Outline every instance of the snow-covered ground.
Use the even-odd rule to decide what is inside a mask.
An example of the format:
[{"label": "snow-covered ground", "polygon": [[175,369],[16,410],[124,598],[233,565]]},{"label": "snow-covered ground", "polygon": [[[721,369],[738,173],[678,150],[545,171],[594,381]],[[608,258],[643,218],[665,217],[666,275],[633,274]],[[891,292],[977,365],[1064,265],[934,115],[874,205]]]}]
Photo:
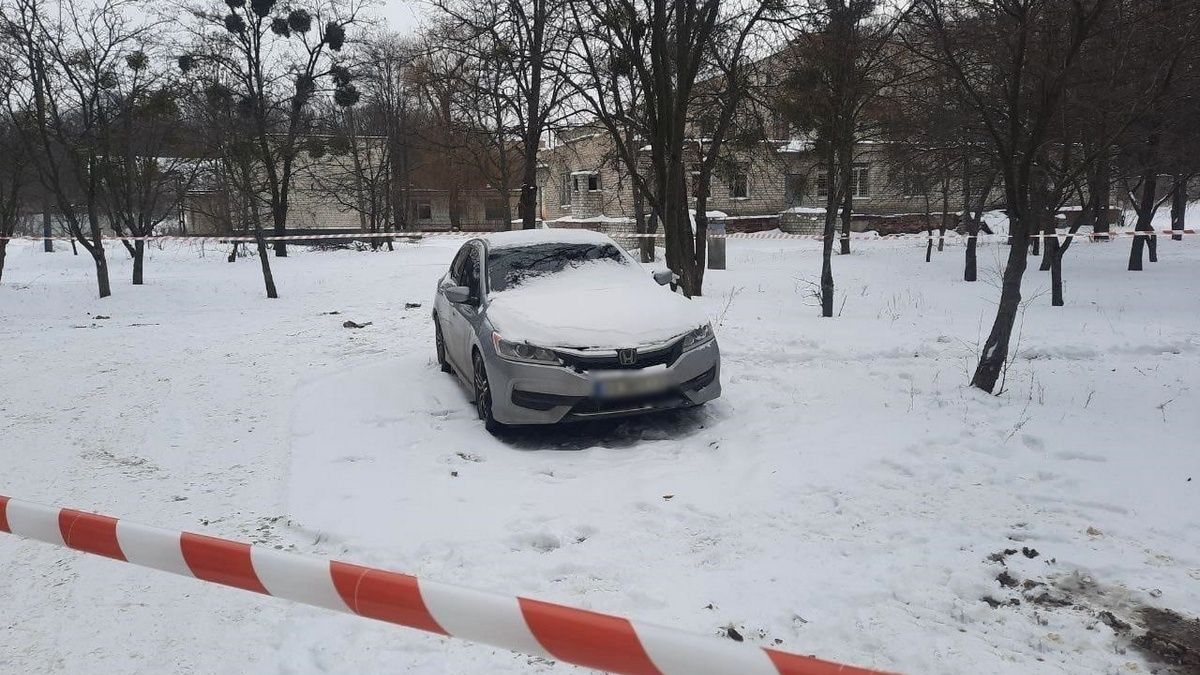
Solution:
[{"label": "snow-covered ground", "polygon": [[[1018,350],[1001,397],[964,386],[993,314],[1002,245],[981,246],[981,282],[961,283],[962,246],[950,246],[926,265],[921,241],[866,241],[835,261],[838,319],[818,319],[812,287],[820,268],[817,242],[729,240],[729,270],[709,272],[703,305],[717,330],[723,354],[724,397],[696,412],[527,433],[498,441],[484,432],[460,386],[436,368],[428,310],[432,289],[461,240],[444,238],[385,252],[304,252],[272,260],[282,299],[264,300],[256,261],[225,262],[223,250],[176,244],[149,254],[146,287],[128,286],[128,263],[113,250],[114,297],[97,300],[89,260],[20,243],[10,246],[0,303],[0,493],[411,572],[432,579],[570,603],[708,634],[732,625],[752,641],[832,659],[911,673],[1129,673],[1152,667],[1096,614],[1104,609],[1127,621],[1140,603],[1200,616],[1200,238],[1160,242],[1161,261],[1140,274],[1123,272],[1129,241],[1074,244],[1065,261],[1067,307],[1051,308],[1045,272],[1029,271]],[[0,673],[64,672],[179,673],[493,673],[570,672],[569,667],[167,575],[0,535]]]}]

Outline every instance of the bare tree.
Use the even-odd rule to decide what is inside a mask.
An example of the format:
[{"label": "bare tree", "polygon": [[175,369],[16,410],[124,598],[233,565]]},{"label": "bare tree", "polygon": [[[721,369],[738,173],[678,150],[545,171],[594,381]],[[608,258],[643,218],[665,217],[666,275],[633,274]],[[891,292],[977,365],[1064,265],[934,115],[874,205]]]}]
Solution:
[{"label": "bare tree", "polygon": [[[665,231],[667,264],[679,277],[682,290],[688,296],[701,295],[705,263],[706,222],[698,205],[694,230],[687,189],[690,158],[701,165],[701,186],[716,166],[737,110],[746,97],[747,74],[760,22],[783,10],[779,2],[728,3],[718,0],[586,0],[571,7],[571,20],[575,34],[567,79],[586,113],[606,129],[620,161]],[[701,138],[695,125],[699,84],[712,78],[720,82],[721,95],[707,94],[707,101],[719,109],[707,109],[709,133]],[[641,149],[648,144],[648,155]]]},{"label": "bare tree", "polygon": [[1103,18],[1116,0],[1081,0],[1065,3],[1046,0],[919,0],[912,20],[921,35],[914,42],[918,54],[950,71],[991,143],[993,154],[1001,172],[1011,224],[1011,241],[996,318],[985,344],[971,384],[989,392],[994,391],[1008,361],[1010,337],[1018,312],[1031,235],[1043,232],[1043,222],[1053,218],[1047,187],[1046,144],[1051,141],[1064,97],[1078,75],[1083,48],[1101,32]]},{"label": "bare tree", "polygon": [[[25,145],[18,139],[18,135],[27,132],[16,127],[10,119],[4,117],[0,122],[0,281],[3,277],[7,245],[14,234],[21,215],[21,209],[30,179],[26,164]],[[3,86],[3,71],[0,69],[0,86]]]},{"label": "bare tree", "polygon": [[[228,12],[199,8],[192,11],[198,22],[199,49],[188,55],[188,64],[204,63],[221,72],[221,81],[234,92],[244,121],[253,135],[259,168],[264,174],[275,237],[285,237],[290,197],[298,158],[312,124],[310,105],[319,88],[332,89],[335,99],[342,105],[354,105],[360,96],[346,69],[335,60],[347,40],[346,29],[355,24],[358,6],[355,2],[315,0],[308,4],[294,4],[276,8],[276,0],[227,0]],[[277,256],[286,256],[286,243],[278,238],[273,244]]]},{"label": "bare tree", "polygon": [[566,20],[568,3],[564,0],[496,0],[490,3],[467,0],[436,0],[435,6],[450,29],[447,34],[461,38],[442,48],[453,48],[469,56],[476,63],[467,71],[480,74],[488,89],[485,98],[493,115],[504,119],[498,126],[511,128],[512,141],[520,155],[520,187],[519,212],[524,229],[535,228],[537,219],[537,158],[544,134],[553,128],[562,103],[571,90],[564,78],[563,62],[567,55],[572,33]]},{"label": "bare tree", "polygon": [[[1138,56],[1142,71],[1159,84],[1142,95],[1142,107],[1126,128],[1117,143],[1117,163],[1123,186],[1137,217],[1128,266],[1129,271],[1143,270],[1143,252],[1148,249],[1150,262],[1157,262],[1157,239],[1152,222],[1160,206],[1172,199],[1176,173],[1186,173],[1196,162],[1195,120],[1198,109],[1195,92],[1200,85],[1200,49],[1196,45],[1197,28],[1200,23],[1200,2],[1182,2],[1175,5],[1158,3],[1137,17],[1135,34],[1141,46]],[[1162,184],[1163,176],[1173,176],[1167,185]],[[1161,76],[1155,77],[1154,66],[1161,70]]]},{"label": "bare tree", "polygon": [[52,4],[39,0],[10,0],[0,12],[4,54],[16,67],[8,101],[8,116],[20,127],[31,132],[19,134],[42,185],[54,197],[73,241],[87,249],[95,264],[99,297],[111,295],[107,261],[102,234],[102,189],[98,167],[107,150],[103,147],[104,131],[116,113],[114,97],[118,71],[133,54],[140,53],[158,24],[142,19],[141,6],[133,0],[104,0],[96,4],[64,0]]},{"label": "bare tree", "polygon": [[183,118],[179,103],[180,89],[178,82],[166,68],[156,68],[147,54],[141,51],[130,54],[116,76],[114,116],[102,130],[104,155],[98,159],[96,168],[101,180],[101,200],[109,223],[133,259],[132,284],[141,285],[144,279],[145,237],[153,235],[158,224],[178,213],[183,197],[196,174],[199,164],[191,155],[194,144],[188,141],[188,134],[194,132]]},{"label": "bare tree", "polygon": [[850,228],[853,211],[854,154],[856,143],[873,136],[879,129],[879,115],[875,109],[880,93],[899,82],[905,75],[905,61],[895,58],[897,50],[891,43],[893,35],[907,11],[907,2],[894,11],[880,12],[879,0],[810,0],[808,4],[813,30],[793,42],[788,51],[792,55],[787,87],[790,93],[785,108],[793,125],[811,134],[824,169],[826,195],[821,283],[822,317],[833,317],[834,287],[831,257],[839,219],[841,223],[840,253],[850,254]]},{"label": "bare tree", "polygon": [[[484,179],[500,203],[505,229],[512,229],[511,198],[517,183],[525,175],[520,161],[525,155],[523,147],[524,129],[518,113],[522,110],[509,64],[509,46],[498,41],[497,35],[457,17],[451,18],[434,30],[426,44],[432,53],[425,62],[428,69],[440,64],[451,66],[444,72],[426,74],[434,76],[440,86],[430,89],[430,93],[438,91],[449,99],[447,124],[456,131],[452,136],[458,143],[458,150]],[[478,5],[482,11],[499,11],[500,5]],[[475,21],[486,15],[476,12],[471,14]],[[482,22],[491,25],[501,20],[495,16],[495,22]]]},{"label": "bare tree", "polygon": [[[262,211],[270,206],[259,161],[258,147],[252,131],[246,129],[244,106],[240,106],[233,91],[219,81],[220,71],[213,70],[197,78],[204,88],[196,94],[193,104],[200,112],[199,126],[203,133],[203,154],[208,159],[197,181],[210,186],[218,197],[216,213],[208,214],[227,224],[231,232],[248,232],[254,235],[267,298],[273,299],[279,297],[273,277],[263,227]],[[235,261],[238,248],[236,242],[230,251],[229,262]]]},{"label": "bare tree", "polygon": [[[328,138],[315,137],[310,141],[308,151],[313,160],[305,165],[305,175],[317,194],[345,209],[352,210],[359,215],[360,227],[364,232],[377,233],[391,231],[391,175],[390,146],[385,135],[387,122],[379,109],[369,106],[361,110],[349,108],[327,112],[328,120],[332,127],[333,135]],[[377,249],[383,240],[372,238],[372,247]]]},{"label": "bare tree", "polygon": [[418,47],[394,35],[387,34],[370,39],[357,54],[359,81],[363,85],[364,113],[371,120],[370,127],[373,132],[381,133],[385,139],[390,192],[386,198],[389,225],[408,230],[413,171],[419,160],[419,124],[422,120],[418,110],[419,99],[410,70],[418,51]]}]

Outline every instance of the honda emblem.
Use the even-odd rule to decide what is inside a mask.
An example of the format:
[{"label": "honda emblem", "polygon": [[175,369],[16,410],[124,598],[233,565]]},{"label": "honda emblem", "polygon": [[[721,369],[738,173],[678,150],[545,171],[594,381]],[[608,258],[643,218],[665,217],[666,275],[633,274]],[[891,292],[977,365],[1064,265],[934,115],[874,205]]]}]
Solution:
[{"label": "honda emblem", "polygon": [[626,349],[619,349],[618,354],[619,364],[623,366],[630,366],[635,364],[637,360],[637,350],[633,348]]}]

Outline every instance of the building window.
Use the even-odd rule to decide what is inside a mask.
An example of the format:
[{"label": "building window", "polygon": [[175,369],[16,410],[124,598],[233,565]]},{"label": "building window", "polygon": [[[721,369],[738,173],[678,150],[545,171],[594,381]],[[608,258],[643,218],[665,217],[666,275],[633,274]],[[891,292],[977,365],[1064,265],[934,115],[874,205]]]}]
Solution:
[{"label": "building window", "polygon": [[601,182],[599,173],[591,173],[587,178],[588,191],[593,192],[601,190]]},{"label": "building window", "polygon": [[[853,164],[851,171],[851,194],[853,198],[870,198],[870,173],[868,164]],[[828,178],[826,172],[822,171],[818,174],[817,187],[817,192],[819,197],[826,197],[828,194]]]},{"label": "building window", "polygon": [[561,177],[560,190],[560,205],[569,206],[572,202],[572,194],[571,185],[572,177],[570,173],[563,173]]},{"label": "building window", "polygon": [[432,206],[430,201],[418,201],[414,203],[414,213],[417,220],[425,221],[432,220]]},{"label": "building window", "polygon": [[730,177],[730,197],[734,199],[746,199],[750,197],[749,182],[749,177],[747,171],[740,170]]},{"label": "building window", "polygon": [[899,190],[902,196],[907,197],[925,196],[928,192],[927,187],[928,182],[925,176],[920,172],[913,170],[906,170],[900,174],[899,183]]},{"label": "building window", "polygon": [[854,164],[852,167],[851,184],[851,190],[854,198],[868,198],[870,194],[869,166],[865,164]]},{"label": "building window", "polygon": [[785,201],[788,206],[797,206],[802,204],[805,190],[805,178],[803,174],[786,174],[784,177],[784,183]]},{"label": "building window", "polygon": [[500,220],[501,221],[505,220],[507,216],[504,201],[497,199],[490,199],[485,202],[484,208],[485,214],[485,220],[492,221]]}]

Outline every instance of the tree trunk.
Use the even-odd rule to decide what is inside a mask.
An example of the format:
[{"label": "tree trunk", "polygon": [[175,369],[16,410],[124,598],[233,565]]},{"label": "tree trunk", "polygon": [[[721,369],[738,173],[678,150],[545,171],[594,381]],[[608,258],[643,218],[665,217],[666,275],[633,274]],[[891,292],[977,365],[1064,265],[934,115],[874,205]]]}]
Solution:
[{"label": "tree trunk", "polygon": [[1187,187],[1188,179],[1184,176],[1177,176],[1175,182],[1171,198],[1171,220],[1172,240],[1179,241],[1183,239],[1182,231],[1185,229],[1185,214],[1187,202]]},{"label": "tree trunk", "polygon": [[[1146,170],[1142,180],[1141,193],[1136,207],[1137,217],[1128,266],[1128,271],[1143,271],[1143,251],[1151,237],[1141,234],[1153,231],[1151,223],[1155,209],[1155,196],[1157,189],[1157,169],[1151,168]],[[1156,253],[1153,249],[1154,242],[1150,242],[1152,249],[1151,262],[1156,261]]]},{"label": "tree trunk", "polygon": [[822,269],[820,284],[820,296],[822,311],[821,317],[829,318],[833,316],[834,293],[835,289],[831,262],[834,239],[836,235],[838,198],[836,186],[836,160],[831,154],[827,159],[827,191],[825,216],[823,232]]},{"label": "tree trunk", "polygon": [[104,298],[111,295],[111,289],[105,251],[102,245],[97,245],[90,250],[96,268],[99,297]]},{"label": "tree trunk", "polygon": [[924,198],[925,210],[925,217],[927,236],[927,241],[925,261],[928,263],[932,261],[933,239],[933,228],[931,210],[928,190],[926,189],[926,193]]},{"label": "tree trunk", "polygon": [[[534,3],[529,32],[529,53],[533,56],[529,64],[529,85],[525,99],[526,110],[523,149],[522,183],[519,204],[519,215],[522,221],[522,229],[534,229],[537,224],[537,159],[543,125],[542,105],[542,79],[545,66],[544,41],[547,24],[551,19],[547,3]],[[510,220],[504,229],[512,229]]]},{"label": "tree trunk", "polygon": [[940,254],[944,250],[945,233],[948,225],[949,211],[949,191],[950,186],[949,181],[949,171],[944,177],[942,189],[942,210],[939,228],[937,249]]},{"label": "tree trunk", "polygon": [[839,180],[842,187],[841,222],[840,255],[847,255],[851,254],[850,241],[850,234],[853,206],[852,180],[853,176],[852,161],[853,149],[851,144],[842,144],[839,161],[841,172]]},{"label": "tree trunk", "polygon": [[252,203],[250,207],[255,239],[262,271],[266,293],[269,300],[278,298],[276,286],[274,281],[269,259],[267,246],[264,237],[257,203]]},{"label": "tree trunk", "polygon": [[649,263],[654,261],[654,238],[645,235],[652,233],[645,212],[645,200],[637,180],[631,178],[632,182],[633,202],[635,225],[635,232],[640,235],[637,242],[639,249],[641,262]]},{"label": "tree trunk", "polygon": [[1089,187],[1094,205],[1094,216],[1093,232],[1095,240],[1108,241],[1109,223],[1110,214],[1109,209],[1111,198],[1111,187],[1109,167],[1110,163],[1109,155],[1105,151],[1098,159],[1096,169]]},{"label": "tree trunk", "polygon": [[6,250],[9,240],[7,239],[0,238],[0,280],[2,282],[6,255]]},{"label": "tree trunk", "polygon": [[708,227],[707,208],[707,196],[702,189],[696,200],[694,241],[693,248],[693,268],[695,272],[695,296],[702,295],[703,281],[707,265],[706,255],[707,251],[707,231]]},{"label": "tree trunk", "polygon": [[272,273],[270,266],[268,251],[261,228],[256,228],[255,235],[260,262],[262,269],[266,293],[268,299],[276,299],[278,296]]},{"label": "tree trunk", "polygon": [[1044,244],[1045,253],[1039,266],[1039,271],[1050,271],[1053,263],[1053,257],[1051,254],[1052,238],[1057,240],[1057,231],[1055,225],[1055,221],[1051,220],[1050,223],[1044,223],[1040,233]]},{"label": "tree trunk", "polygon": [[666,235],[667,262],[669,267],[678,274],[684,294],[689,297],[700,294],[699,279],[696,275],[694,253],[694,240],[681,161],[673,161],[667,170],[666,184],[661,197],[663,208],[663,224]]},{"label": "tree trunk", "polygon": [[1004,371],[1008,357],[1010,338],[1019,310],[1021,298],[1021,281],[1026,268],[1029,249],[1029,231],[1036,231],[1036,214],[1032,219],[1027,213],[1012,231],[1012,243],[1003,277],[1001,295],[996,318],[971,381],[972,385],[990,393],[995,393],[996,385]]},{"label": "tree trunk", "polygon": [[967,237],[965,256],[964,281],[969,282],[977,282],[977,246],[980,229],[980,222],[983,210],[990,195],[995,177],[994,173],[990,175],[981,188],[978,197],[978,207],[973,206],[971,193],[974,186],[971,183],[970,164],[965,162],[964,173],[964,190],[963,215]]},{"label": "tree trunk", "polygon": [[54,251],[52,236],[52,222],[50,212],[50,205],[48,197],[43,199],[43,211],[42,215],[43,225],[43,240],[44,252],[50,253]]},{"label": "tree trunk", "polygon": [[977,281],[977,250],[978,226],[974,219],[970,217],[967,232],[968,236],[966,244],[964,277],[964,281],[969,282],[973,282]]},{"label": "tree trunk", "polygon": [[133,242],[133,262],[132,285],[143,285],[143,271],[145,243],[144,239],[138,238]]},{"label": "tree trunk", "polygon": [[1046,239],[1045,259],[1049,260],[1050,264],[1052,297],[1052,306],[1063,306],[1062,269],[1061,265],[1062,255],[1062,250],[1057,235]]},{"label": "tree trunk", "polygon": [[[526,140],[524,151],[524,165],[522,169],[522,183],[518,209],[522,224],[522,229],[535,229],[537,225],[537,189],[536,182],[537,160],[537,139],[532,143]],[[511,229],[511,220],[506,225],[505,229]]]},{"label": "tree trunk", "polygon": [[[286,224],[288,207],[285,201],[272,206],[273,226],[273,232],[276,237],[282,237],[286,236]],[[277,257],[287,257],[287,252],[286,242],[281,239],[276,239],[273,243],[274,250]],[[256,236],[261,236],[261,232],[256,232]],[[260,226],[257,230],[261,230]]]}]

